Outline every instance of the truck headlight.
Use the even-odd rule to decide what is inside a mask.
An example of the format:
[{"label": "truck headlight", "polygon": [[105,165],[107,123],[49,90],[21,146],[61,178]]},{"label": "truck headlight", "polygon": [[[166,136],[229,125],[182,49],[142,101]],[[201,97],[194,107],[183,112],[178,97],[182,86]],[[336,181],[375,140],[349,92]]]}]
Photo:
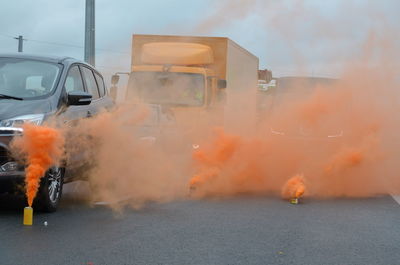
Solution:
[{"label": "truck headlight", "polygon": [[0,121],[0,127],[16,127],[20,126],[25,123],[31,123],[37,125],[41,125],[41,122],[42,124],[44,118],[44,114],[31,114],[29,115],[25,115],[12,118]]}]

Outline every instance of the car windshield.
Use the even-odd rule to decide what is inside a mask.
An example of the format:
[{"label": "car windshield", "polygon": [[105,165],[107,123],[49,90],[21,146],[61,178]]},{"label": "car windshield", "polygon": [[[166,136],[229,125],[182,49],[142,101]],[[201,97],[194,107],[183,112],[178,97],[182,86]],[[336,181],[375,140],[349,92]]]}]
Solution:
[{"label": "car windshield", "polygon": [[148,103],[193,106],[201,106],[204,102],[205,83],[204,76],[200,74],[188,73],[162,72],[135,72],[130,79],[130,88],[132,89],[133,95]]},{"label": "car windshield", "polygon": [[60,71],[60,66],[54,63],[42,62],[42,61],[14,58],[0,58],[0,94],[23,99],[41,97],[47,95],[53,91],[55,87],[56,81]]},{"label": "car windshield", "polygon": [[282,77],[277,80],[276,87],[276,93],[275,104],[279,104],[287,102],[290,100],[301,100],[306,98],[313,94],[317,89],[333,88],[333,87],[338,80],[330,78],[306,77]]},{"label": "car windshield", "polygon": [[[320,92],[327,96],[336,92],[338,79],[313,77],[284,77],[277,80],[274,101],[272,110],[275,118],[273,122],[271,122],[271,126],[279,130],[283,130],[284,128],[286,134],[294,133],[311,134],[306,126],[310,125],[303,120],[298,120],[298,107],[312,101],[313,97]],[[320,132],[313,131],[312,134],[319,134],[324,135],[337,134],[341,129],[336,123],[328,125],[324,124],[325,128],[320,128]],[[285,119],[281,120],[284,112]],[[286,122],[290,120],[290,124]]]}]

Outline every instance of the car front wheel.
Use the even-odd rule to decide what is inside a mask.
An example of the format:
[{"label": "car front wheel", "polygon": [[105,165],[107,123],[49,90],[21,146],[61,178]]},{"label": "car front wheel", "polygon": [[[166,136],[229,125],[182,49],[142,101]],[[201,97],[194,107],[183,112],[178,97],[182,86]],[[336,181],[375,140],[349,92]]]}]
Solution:
[{"label": "car front wheel", "polygon": [[46,212],[53,212],[57,210],[57,207],[61,198],[62,192],[63,184],[65,169],[61,167],[56,167],[56,166],[49,169],[46,173],[45,177],[42,178],[41,182],[35,203],[37,205],[33,206],[36,207],[40,210]]}]

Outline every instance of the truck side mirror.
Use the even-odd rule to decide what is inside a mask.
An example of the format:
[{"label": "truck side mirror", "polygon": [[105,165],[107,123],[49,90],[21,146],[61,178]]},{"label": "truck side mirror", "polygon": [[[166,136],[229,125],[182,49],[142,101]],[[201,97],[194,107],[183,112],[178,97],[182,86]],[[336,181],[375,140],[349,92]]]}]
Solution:
[{"label": "truck side mirror", "polygon": [[112,87],[111,85],[109,92],[110,92],[109,94],[111,98],[115,101],[116,101],[117,97],[117,88],[118,90],[117,86],[113,85]]},{"label": "truck side mirror", "polygon": [[218,79],[217,85],[219,89],[223,89],[227,87],[227,81],[222,79]]},{"label": "truck side mirror", "polygon": [[113,76],[112,74],[111,80],[111,84],[114,85],[115,85],[119,82],[120,76],[116,74],[114,74]]}]

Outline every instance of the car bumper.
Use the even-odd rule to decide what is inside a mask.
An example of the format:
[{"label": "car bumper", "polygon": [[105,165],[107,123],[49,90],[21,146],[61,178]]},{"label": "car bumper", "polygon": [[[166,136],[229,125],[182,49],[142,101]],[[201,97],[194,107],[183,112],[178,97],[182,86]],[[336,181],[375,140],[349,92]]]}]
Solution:
[{"label": "car bumper", "polygon": [[20,180],[23,180],[25,177],[25,171],[23,170],[15,170],[17,171],[1,172],[0,173],[0,181]]},{"label": "car bumper", "polygon": [[0,187],[0,191],[4,191],[5,187],[8,186],[6,183],[19,182],[23,181],[25,177],[24,166],[16,162],[13,158],[9,147],[12,140],[15,136],[21,135],[22,131],[17,128],[6,128],[0,127]]},{"label": "car bumper", "polygon": [[345,137],[311,137],[295,136],[291,136],[271,134],[271,139],[285,146],[291,146],[296,149],[306,150],[311,152],[314,150],[315,152],[322,151],[334,150],[341,147],[345,141]]},{"label": "car bumper", "polygon": [[13,194],[16,192],[22,192],[24,189],[25,172],[23,171],[11,171],[9,172],[0,172],[0,194],[4,194],[9,193]]}]

